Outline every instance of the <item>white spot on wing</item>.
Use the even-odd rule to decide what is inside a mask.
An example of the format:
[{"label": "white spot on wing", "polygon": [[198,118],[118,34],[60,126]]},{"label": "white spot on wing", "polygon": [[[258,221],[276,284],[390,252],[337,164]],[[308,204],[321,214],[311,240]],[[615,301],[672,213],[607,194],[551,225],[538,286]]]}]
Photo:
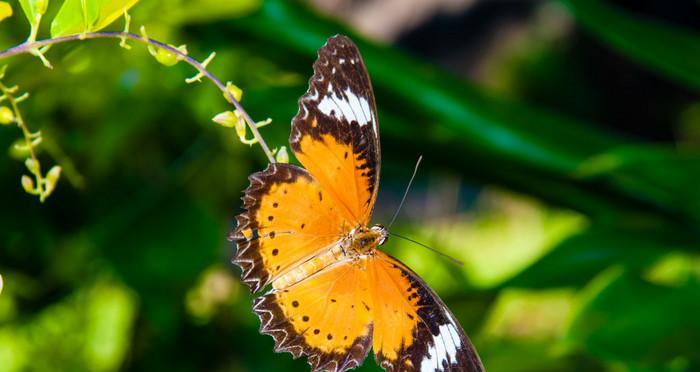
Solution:
[{"label": "white spot on wing", "polygon": [[450,364],[457,361],[456,356],[458,351],[461,346],[461,342],[455,325],[450,323],[439,326],[438,334],[433,336],[432,343],[429,348],[427,354],[421,362],[421,371],[433,371],[437,369],[440,370],[443,368],[443,362]]},{"label": "white spot on wing", "polygon": [[369,102],[365,97],[356,95],[353,91],[348,88],[344,91],[345,97],[339,95],[331,89],[333,85],[329,84],[329,95],[323,97],[318,105],[318,109],[324,114],[328,116],[332,116],[338,119],[342,119],[349,123],[355,120],[361,127],[371,122],[375,122]]}]

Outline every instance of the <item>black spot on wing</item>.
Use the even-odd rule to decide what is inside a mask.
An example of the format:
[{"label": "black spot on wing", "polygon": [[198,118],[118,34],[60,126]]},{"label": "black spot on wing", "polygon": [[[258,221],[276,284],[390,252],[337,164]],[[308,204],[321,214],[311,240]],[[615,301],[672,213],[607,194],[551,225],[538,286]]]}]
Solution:
[{"label": "black spot on wing", "polygon": [[[276,352],[289,352],[296,358],[306,355],[312,371],[331,371],[336,372],[345,371],[357,367],[362,364],[368,353],[371,346],[372,324],[369,325],[368,336],[357,337],[350,348],[345,353],[333,352],[327,353],[306,343],[302,334],[298,333],[290,321],[286,318],[275,293],[270,293],[254,299],[253,311],[258,315],[261,321],[260,332],[274,337]],[[320,329],[308,330],[316,335],[321,333]],[[334,336],[327,333],[326,340],[332,340]],[[309,321],[308,317],[304,316],[303,321]]]},{"label": "black spot on wing", "polygon": [[[251,292],[256,292],[268,284],[270,279],[270,270],[264,265],[260,251],[260,234],[259,230],[261,227],[255,217],[259,209],[262,197],[268,193],[273,185],[293,183],[300,177],[311,179],[310,175],[302,168],[287,164],[270,164],[266,170],[252,174],[249,178],[251,185],[244,191],[243,204],[244,212],[236,216],[237,226],[235,230],[229,234],[229,240],[235,242],[237,249],[232,262],[242,268],[241,279],[250,286]],[[274,238],[275,232],[270,232],[267,237]],[[273,216],[269,216],[267,220],[272,221]],[[275,201],[272,206],[279,205]]]}]

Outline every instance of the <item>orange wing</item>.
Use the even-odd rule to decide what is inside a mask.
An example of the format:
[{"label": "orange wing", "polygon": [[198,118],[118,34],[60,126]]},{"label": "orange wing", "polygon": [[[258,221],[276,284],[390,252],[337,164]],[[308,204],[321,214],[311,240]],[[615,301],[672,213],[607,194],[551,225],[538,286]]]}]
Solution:
[{"label": "orange wing", "polygon": [[386,371],[461,371],[478,372],[484,370],[479,357],[469,339],[444,303],[439,298],[415,273],[397,260],[381,251],[377,251],[373,258],[369,276],[375,305],[373,315],[374,326],[373,339],[373,347],[377,361]]},{"label": "orange wing", "polygon": [[299,111],[293,120],[290,138],[290,145],[297,158],[305,167],[334,198],[348,219],[356,225],[369,223],[376,195],[380,168],[379,134],[374,96],[367,71],[359,51],[351,40],[343,36],[334,36],[318,51],[318,58],[314,64],[314,74],[309,81],[309,90],[299,99]]},{"label": "orange wing", "polygon": [[366,267],[368,261],[364,259],[357,262],[339,261],[314,275],[285,289],[273,290],[267,294],[256,299],[254,309],[261,319],[261,332],[272,336],[275,341],[275,352],[291,352],[295,358],[306,354],[313,370],[344,371],[362,364],[371,346],[372,328],[371,322],[372,314],[370,293]]},{"label": "orange wing", "polygon": [[256,173],[250,176],[250,186],[245,190],[244,203],[245,212],[237,216],[237,227],[230,237],[239,246],[233,261],[243,269],[242,280],[250,286],[252,292],[256,292],[300,263],[330,247],[351,228],[329,198],[324,198],[325,190],[303,169],[289,164],[271,164],[265,171]]}]

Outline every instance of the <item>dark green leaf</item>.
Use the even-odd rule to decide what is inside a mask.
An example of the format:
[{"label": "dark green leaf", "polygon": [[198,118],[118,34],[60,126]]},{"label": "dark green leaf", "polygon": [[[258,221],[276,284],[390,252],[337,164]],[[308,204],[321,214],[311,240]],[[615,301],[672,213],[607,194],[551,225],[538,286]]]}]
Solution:
[{"label": "dark green leaf", "polygon": [[562,0],[572,12],[577,19],[595,35],[635,60],[680,82],[695,88],[700,88],[700,35],[690,30],[685,30],[638,16],[633,15],[611,5],[609,1],[591,0]]},{"label": "dark green leaf", "polygon": [[679,287],[665,287],[646,282],[637,276],[618,268],[606,272],[589,285],[582,299],[583,305],[573,320],[567,338],[576,344],[583,345],[590,353],[605,359],[626,362],[637,368],[654,368],[659,369],[676,358],[681,357],[688,362],[698,363],[700,357],[696,347],[700,341],[700,321],[697,315],[700,310],[700,286],[694,281]]}]

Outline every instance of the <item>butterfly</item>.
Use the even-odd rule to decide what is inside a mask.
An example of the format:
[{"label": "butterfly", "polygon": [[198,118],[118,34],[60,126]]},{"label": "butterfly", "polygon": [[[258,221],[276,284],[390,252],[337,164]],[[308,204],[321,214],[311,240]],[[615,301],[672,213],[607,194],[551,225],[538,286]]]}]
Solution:
[{"label": "butterfly", "polygon": [[349,38],[339,35],[331,38],[320,48],[308,90],[299,100],[299,111],[293,119],[289,143],[296,157],[304,167],[275,163],[249,177],[250,185],[244,192],[244,212],[236,217],[237,227],[230,237],[238,245],[233,262],[242,268],[241,279],[254,294],[271,285],[271,289],[254,300],[253,310],[261,319],[261,333],[273,336],[276,352],[290,352],[295,358],[305,355],[313,370],[344,371],[361,365],[372,347],[378,364],[389,371],[484,371],[476,351],[454,316],[432,289],[412,269],[377,248],[387,241],[388,232],[382,225],[369,225],[377,193],[380,171],[380,142],[374,95],[367,70],[357,47]]}]

